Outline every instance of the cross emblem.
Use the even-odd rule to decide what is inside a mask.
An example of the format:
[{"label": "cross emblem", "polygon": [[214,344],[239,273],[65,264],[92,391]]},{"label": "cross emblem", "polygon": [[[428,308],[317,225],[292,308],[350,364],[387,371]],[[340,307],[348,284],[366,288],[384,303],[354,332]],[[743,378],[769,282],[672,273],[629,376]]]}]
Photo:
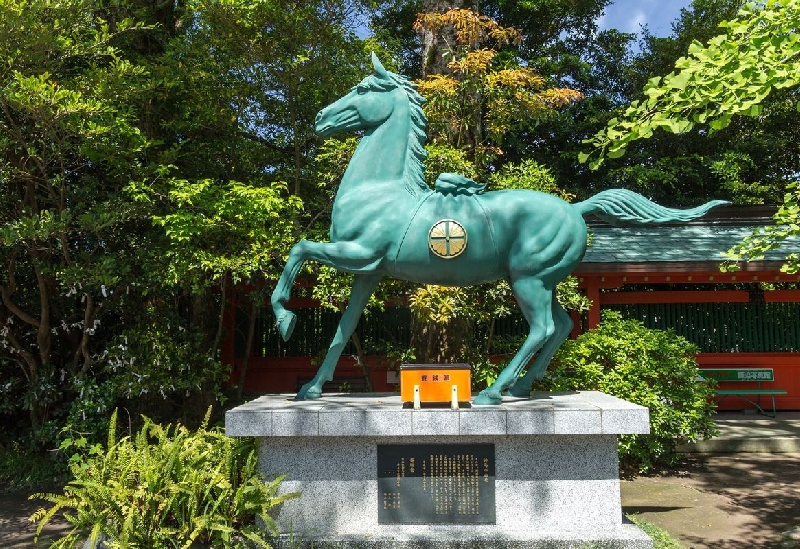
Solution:
[{"label": "cross emblem", "polygon": [[433,225],[429,232],[428,240],[429,248],[433,254],[444,259],[451,259],[457,257],[466,249],[467,243],[467,235],[466,231],[462,225],[456,221],[451,219],[445,219],[437,222]]}]

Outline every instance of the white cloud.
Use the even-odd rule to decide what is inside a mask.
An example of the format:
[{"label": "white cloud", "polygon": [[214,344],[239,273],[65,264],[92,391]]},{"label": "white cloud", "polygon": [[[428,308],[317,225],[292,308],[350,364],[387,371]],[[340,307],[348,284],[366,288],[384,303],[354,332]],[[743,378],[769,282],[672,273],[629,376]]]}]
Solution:
[{"label": "white cloud", "polygon": [[600,29],[617,29],[623,32],[632,33],[638,33],[642,25],[646,24],[651,32],[658,36],[668,36],[671,32],[671,23],[679,16],[681,8],[687,7],[691,3],[690,0],[616,0],[606,8],[604,15],[599,18],[597,22]]},{"label": "white cloud", "polygon": [[640,30],[641,26],[648,22],[648,18],[644,11],[637,10],[632,14],[630,15],[626,22],[621,30],[628,32],[637,32]]}]

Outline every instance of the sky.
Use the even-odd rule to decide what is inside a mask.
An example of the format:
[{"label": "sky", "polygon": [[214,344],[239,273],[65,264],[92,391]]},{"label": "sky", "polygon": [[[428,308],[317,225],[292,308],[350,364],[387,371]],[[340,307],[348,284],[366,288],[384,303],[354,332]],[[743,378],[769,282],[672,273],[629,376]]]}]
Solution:
[{"label": "sky", "polygon": [[600,30],[615,28],[623,32],[638,33],[642,24],[646,24],[653,35],[660,37],[671,35],[671,25],[680,13],[681,8],[687,7],[691,2],[690,0],[614,0],[614,2],[606,8],[605,15],[598,20]]}]

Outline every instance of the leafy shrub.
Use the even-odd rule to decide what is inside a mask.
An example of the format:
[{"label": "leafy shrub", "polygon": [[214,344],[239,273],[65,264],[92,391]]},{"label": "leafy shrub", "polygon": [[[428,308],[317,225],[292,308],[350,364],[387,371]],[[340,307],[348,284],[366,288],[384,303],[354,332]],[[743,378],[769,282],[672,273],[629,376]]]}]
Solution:
[{"label": "leafy shrub", "polygon": [[102,539],[108,548],[152,549],[189,547],[196,542],[217,548],[240,547],[247,540],[261,547],[270,547],[253,521],[257,515],[271,531],[276,527],[267,513],[269,509],[295,494],[276,496],[281,478],[265,483],[256,470],[256,447],[253,439],[228,438],[218,429],[207,427],[210,410],[204,422],[195,433],[180,425],[161,426],[144,417],[144,426],[135,436],[116,440],[116,412],[112,415],[107,447],[98,444],[88,447],[79,440],[70,442],[80,451],[73,455],[70,466],[74,479],[65,486],[62,494],[33,494],[30,499],[45,499],[54,505],[48,510],[40,509],[30,519],[39,522],[37,535],[53,516],[61,511],[74,528],[53,544],[51,548],[71,548],[87,537],[95,541]]},{"label": "leafy shrub", "polygon": [[677,459],[676,445],[711,437],[717,433],[712,417],[715,407],[712,399],[713,387],[697,381],[696,347],[672,331],[650,330],[639,321],[623,319],[618,312],[606,311],[600,326],[563,345],[556,355],[545,377],[534,389],[559,390],[598,390],[649,408],[651,433],[647,435],[622,435],[619,440],[620,454],[623,464],[635,467],[643,473],[659,465],[673,465]]},{"label": "leafy shrub", "polygon": [[40,489],[44,486],[53,486],[62,483],[68,475],[67,469],[64,463],[54,460],[51,455],[34,449],[23,441],[17,440],[2,441],[6,433],[0,433],[0,495],[4,492],[31,491],[35,489]]},{"label": "leafy shrub", "polygon": [[[116,408],[128,410],[135,424],[140,413],[145,413],[157,422],[180,418],[185,425],[197,426],[209,405],[217,405],[227,399],[224,390],[231,371],[207,349],[202,332],[180,319],[176,311],[154,306],[144,311],[133,329],[122,329],[105,341],[103,352],[93,355],[92,364],[85,372],[47,367],[42,369],[38,383],[25,385],[6,378],[4,365],[0,362],[0,422],[14,426],[14,414],[24,422],[23,414],[35,401],[46,406],[48,412],[36,429],[16,427],[15,436],[24,438],[32,450],[47,451],[59,446],[63,440],[78,434],[93,443],[105,440],[110,414]],[[0,442],[6,438],[0,432]],[[12,394],[5,394],[6,386]],[[4,418],[5,413],[13,420]]]},{"label": "leafy shrub", "polygon": [[490,178],[490,186],[492,190],[509,189],[523,189],[543,192],[557,196],[567,201],[571,201],[575,196],[558,187],[555,177],[550,169],[531,159],[526,159],[518,164],[510,163],[504,164],[499,171],[493,173]]}]

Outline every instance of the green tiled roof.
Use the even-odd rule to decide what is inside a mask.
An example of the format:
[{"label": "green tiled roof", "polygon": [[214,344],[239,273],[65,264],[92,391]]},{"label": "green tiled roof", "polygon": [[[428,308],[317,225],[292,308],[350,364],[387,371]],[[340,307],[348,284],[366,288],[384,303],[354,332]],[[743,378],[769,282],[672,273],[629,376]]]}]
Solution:
[{"label": "green tiled roof", "polygon": [[[742,225],[709,223],[709,224],[694,223],[687,225],[674,225],[635,227],[614,227],[602,224],[595,225],[589,224],[592,235],[591,242],[582,263],[614,263],[689,262],[720,262],[724,260],[723,253],[752,232],[756,225]],[[790,252],[800,252],[800,238],[793,238],[783,243],[782,247],[767,254],[764,261],[782,261]]]}]

